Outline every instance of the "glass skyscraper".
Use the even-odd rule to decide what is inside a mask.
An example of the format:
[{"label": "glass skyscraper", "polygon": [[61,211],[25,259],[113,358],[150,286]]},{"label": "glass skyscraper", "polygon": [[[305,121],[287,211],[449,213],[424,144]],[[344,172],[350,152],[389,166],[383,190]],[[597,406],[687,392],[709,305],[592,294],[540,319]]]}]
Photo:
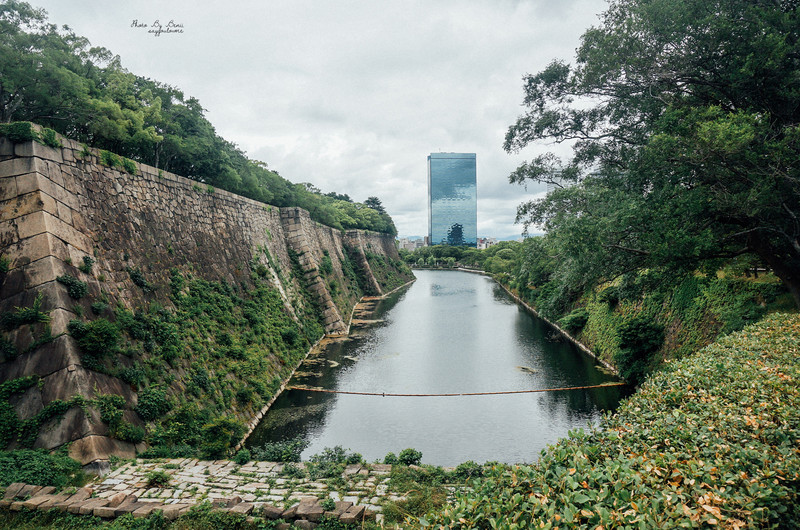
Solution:
[{"label": "glass skyscraper", "polygon": [[476,153],[433,153],[428,156],[428,232],[430,245],[441,244],[477,246],[477,199],[476,176]]}]

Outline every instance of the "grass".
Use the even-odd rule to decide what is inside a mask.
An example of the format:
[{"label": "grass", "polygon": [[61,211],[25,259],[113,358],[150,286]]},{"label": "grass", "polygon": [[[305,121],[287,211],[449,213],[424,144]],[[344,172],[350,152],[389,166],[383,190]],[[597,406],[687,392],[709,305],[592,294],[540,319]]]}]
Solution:
[{"label": "grass", "polygon": [[426,527],[487,528],[500,524],[508,528],[538,527],[594,528],[598,527],[671,528],[711,525],[732,528],[798,528],[800,519],[798,492],[800,484],[800,415],[800,363],[800,316],[773,314],[756,324],[722,338],[691,357],[669,363],[649,378],[615,414],[604,419],[601,429],[588,433],[577,431],[543,452],[537,464],[528,466],[493,465],[472,487],[457,492],[454,502],[408,523]]}]

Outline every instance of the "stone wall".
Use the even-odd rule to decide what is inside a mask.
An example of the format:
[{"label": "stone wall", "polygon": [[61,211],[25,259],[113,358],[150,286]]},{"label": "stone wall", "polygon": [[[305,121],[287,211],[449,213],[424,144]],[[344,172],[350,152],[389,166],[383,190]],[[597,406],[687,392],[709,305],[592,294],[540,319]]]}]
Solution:
[{"label": "stone wall", "polygon": [[[326,333],[346,333],[350,311],[362,294],[345,271],[349,254],[363,252],[359,245],[368,244],[391,260],[398,259],[392,236],[363,232],[346,234],[312,221],[307,211],[297,208],[276,208],[138,163],[135,175],[101,164],[99,152],[62,137],[62,148],[52,148],[33,142],[14,144],[0,137],[0,254],[6,262],[7,272],[0,274],[0,313],[31,306],[41,295],[41,310],[49,315],[49,322],[24,325],[4,334],[21,355],[0,362],[0,383],[28,375],[40,375],[40,383],[11,401],[22,420],[32,417],[50,401],[79,395],[90,398],[99,393],[121,394],[129,404],[135,404],[136,392],[120,380],[83,368],[75,342],[66,332],[68,323],[82,312],[88,315],[89,303],[72,300],[55,278],[67,274],[88,283],[89,299],[102,295],[133,310],[155,301],[169,308],[169,270],[174,267],[212,281],[245,284],[249,280],[253,258],[266,267],[288,310],[294,315],[304,302],[299,290],[304,288],[290,272],[297,262],[305,275],[306,285],[323,314]],[[137,449],[131,444],[107,437],[107,428],[91,410],[71,409],[63,419],[43,428],[34,446],[52,449],[71,441],[70,454],[87,465],[111,453],[131,457]],[[140,271],[155,288],[149,295],[134,284],[130,271]],[[91,274],[82,273],[78,267],[87,256],[95,261]],[[325,256],[331,260],[332,270],[323,277],[318,268]],[[37,342],[48,330],[56,339],[37,348]],[[134,425],[142,422],[130,409],[125,418]],[[375,278],[361,278],[358,283],[373,283]]]}]

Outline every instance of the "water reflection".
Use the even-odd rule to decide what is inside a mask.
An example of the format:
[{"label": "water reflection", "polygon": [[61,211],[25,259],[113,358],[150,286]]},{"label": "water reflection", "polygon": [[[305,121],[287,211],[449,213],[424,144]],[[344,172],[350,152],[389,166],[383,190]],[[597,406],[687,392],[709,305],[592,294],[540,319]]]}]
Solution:
[{"label": "water reflection", "polygon": [[[416,271],[418,281],[407,290],[380,303],[373,318],[384,320],[350,341],[332,344],[300,370],[291,384],[359,392],[426,393],[488,392],[593,385],[614,379],[595,368],[594,361],[569,343],[547,341],[550,327],[521,308],[488,278],[463,272],[443,271]],[[363,454],[369,461],[381,458],[388,452],[410,447],[423,451],[423,462],[441,465],[454,465],[467,460],[483,461],[528,462],[536,458],[540,450],[575,428],[598,422],[602,411],[615,408],[622,394],[620,387],[518,395],[447,397],[374,397],[317,393],[294,390],[282,394],[248,441],[249,446],[302,436],[311,442],[303,457],[338,444]]]}]

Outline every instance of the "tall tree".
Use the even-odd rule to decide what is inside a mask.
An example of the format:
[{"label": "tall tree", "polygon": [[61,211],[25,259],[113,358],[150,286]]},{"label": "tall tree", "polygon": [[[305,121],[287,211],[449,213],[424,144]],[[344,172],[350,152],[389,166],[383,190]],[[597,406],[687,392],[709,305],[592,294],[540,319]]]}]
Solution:
[{"label": "tall tree", "polygon": [[370,208],[375,210],[379,213],[383,214],[387,213],[380,199],[374,196],[370,196],[364,201],[364,205]]},{"label": "tall tree", "polygon": [[555,60],[543,72],[525,77],[525,113],[508,130],[504,148],[514,152],[538,140],[573,143],[573,156],[565,162],[548,153],[522,165],[510,177],[511,182],[552,182],[562,186],[542,201],[522,204],[517,219],[544,226],[554,237],[555,246],[575,286],[642,267],[690,270],[714,260],[752,253],[775,271],[800,307],[800,17],[796,0],[612,0],[599,25],[584,33],[574,66]]}]

